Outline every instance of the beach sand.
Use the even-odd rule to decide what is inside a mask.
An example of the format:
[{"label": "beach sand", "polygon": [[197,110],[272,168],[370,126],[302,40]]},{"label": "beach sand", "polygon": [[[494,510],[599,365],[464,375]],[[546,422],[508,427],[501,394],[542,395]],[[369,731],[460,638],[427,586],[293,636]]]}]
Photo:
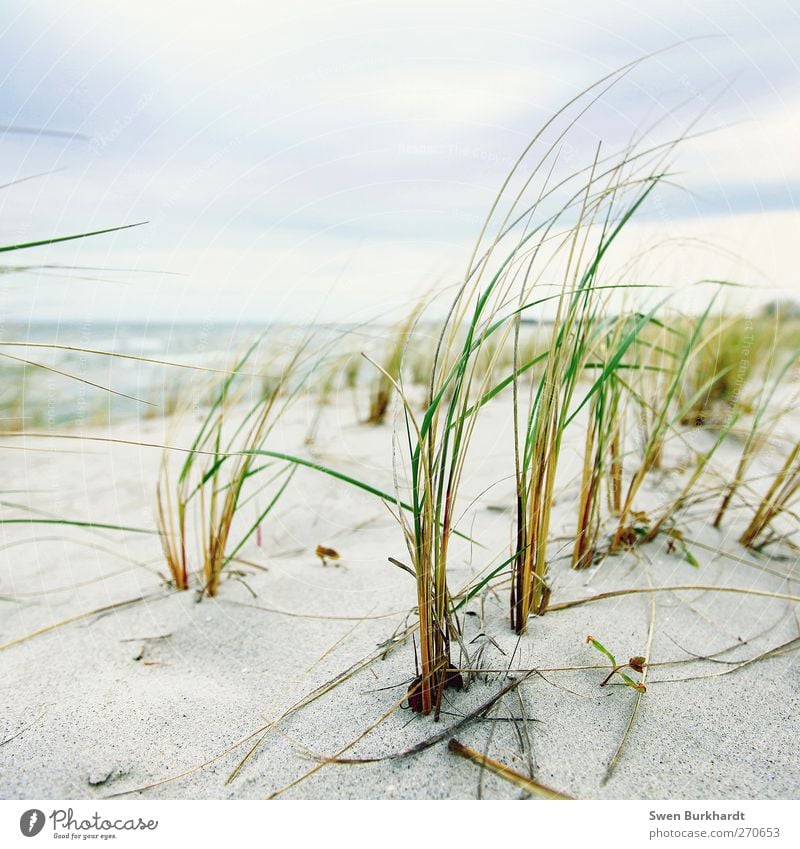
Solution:
[{"label": "beach sand", "polygon": [[[169,589],[158,539],[154,535],[37,524],[0,525],[0,631],[2,678],[0,737],[0,797],[29,798],[253,798],[518,798],[526,792],[447,751],[450,736],[559,791],[580,798],[795,799],[800,788],[800,671],[794,650],[741,666],[776,646],[798,647],[797,605],[785,599],[703,590],[625,595],[535,617],[521,640],[509,630],[507,584],[471,600],[464,618],[464,644],[479,667],[465,692],[446,691],[439,722],[397,708],[414,673],[413,640],[391,640],[415,622],[414,579],[386,559],[409,560],[399,525],[381,501],[311,470],[300,469],[263,531],[240,552],[243,559],[212,600]],[[552,604],[621,589],[697,585],[800,595],[796,559],[755,555],[735,543],[742,519],[733,513],[721,533],[709,527],[717,499],[694,505],[680,524],[700,568],[668,549],[666,537],[577,573],[569,569],[570,539],[574,534],[580,428],[565,448],[551,532]],[[152,529],[160,450],[132,445],[21,436],[4,440],[4,516],[64,517]],[[449,566],[451,591],[509,556],[513,491],[509,399],[497,398],[482,411],[463,486],[462,531],[476,542],[454,539]],[[269,447],[302,454],[392,491],[392,422],[375,428],[359,424],[349,395],[325,406],[313,446],[303,445],[317,401],[304,395],[283,421]],[[189,444],[197,423],[150,419],[83,434],[152,443]],[[600,687],[610,665],[585,640],[591,633],[621,659],[645,654],[650,662],[645,695],[617,683]],[[506,686],[506,669],[533,670],[485,716],[447,731]],[[668,471],[642,494],[645,503],[675,486]],[[319,543],[339,551],[342,560],[324,567],[313,551]],[[415,755],[392,757],[435,735],[439,741]],[[370,763],[333,764],[319,759],[339,754]],[[257,740],[258,746],[232,781],[228,777]],[[666,463],[678,463],[686,450],[677,443]],[[615,767],[608,769],[639,703]],[[254,504],[243,509],[242,523],[255,518]],[[290,710],[320,688],[316,699]]]}]

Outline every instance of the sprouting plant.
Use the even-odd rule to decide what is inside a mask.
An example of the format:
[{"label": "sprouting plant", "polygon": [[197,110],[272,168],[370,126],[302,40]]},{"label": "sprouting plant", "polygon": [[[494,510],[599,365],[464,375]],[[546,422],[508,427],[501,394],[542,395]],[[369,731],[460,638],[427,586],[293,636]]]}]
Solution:
[{"label": "sprouting plant", "polygon": [[684,533],[679,528],[670,527],[665,532],[669,539],[667,547],[667,551],[671,553],[677,548],[682,554],[684,559],[692,566],[698,570],[700,567],[700,563],[691,551],[687,545]]},{"label": "sprouting plant", "polygon": [[605,686],[610,682],[614,675],[619,675],[625,685],[630,687],[640,692],[645,692],[647,687],[641,682],[636,682],[621,670],[628,669],[628,668],[642,675],[646,662],[646,658],[639,656],[631,657],[626,663],[618,664],[614,655],[601,643],[592,635],[588,635],[586,641],[609,660],[611,664],[611,670],[604,680],[601,682],[600,686]]}]

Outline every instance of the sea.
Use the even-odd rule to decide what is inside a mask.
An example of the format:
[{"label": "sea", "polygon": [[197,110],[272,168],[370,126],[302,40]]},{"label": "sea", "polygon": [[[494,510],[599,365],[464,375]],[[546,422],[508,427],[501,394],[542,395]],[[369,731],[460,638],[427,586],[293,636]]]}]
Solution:
[{"label": "sea", "polygon": [[374,329],[331,326],[312,327],[284,324],[277,325],[212,323],[195,324],[84,321],[0,324],[0,426],[6,431],[53,429],[68,424],[102,425],[132,416],[155,416],[171,413],[189,391],[209,392],[238,364],[253,345],[254,349],[241,369],[243,376],[259,381],[262,387],[277,377],[294,352],[302,347],[304,374],[345,351],[345,345],[370,348],[382,335]]}]

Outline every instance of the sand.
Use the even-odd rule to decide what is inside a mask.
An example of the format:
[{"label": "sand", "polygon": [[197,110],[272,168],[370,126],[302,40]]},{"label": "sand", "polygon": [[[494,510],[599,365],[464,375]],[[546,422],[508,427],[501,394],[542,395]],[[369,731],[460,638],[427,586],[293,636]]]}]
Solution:
[{"label": "sand", "polygon": [[[794,650],[741,666],[763,652],[798,639],[797,605],[787,600],[702,590],[627,595],[531,619],[528,635],[519,640],[509,631],[505,588],[472,600],[465,621],[465,644],[491,672],[475,675],[464,693],[448,692],[439,722],[391,707],[402,699],[414,669],[412,642],[391,643],[391,636],[413,622],[414,586],[410,576],[387,562],[387,556],[408,560],[399,526],[380,502],[312,471],[300,469],[258,543],[250,541],[241,556],[263,569],[239,565],[214,600],[172,591],[164,583],[160,547],[156,536],[42,525],[0,525],[0,638],[3,687],[0,726],[0,797],[23,798],[260,798],[277,793],[344,748],[350,758],[379,760],[361,764],[327,764],[283,792],[279,798],[520,798],[525,792],[448,752],[446,730],[509,683],[503,669],[537,669],[485,716],[455,731],[458,740],[562,792],[581,798],[641,798],[794,799],[800,789],[798,665]],[[721,533],[707,526],[716,501],[693,506],[682,525],[700,569],[668,549],[666,538],[577,574],[569,569],[568,544],[574,526],[578,429],[565,451],[552,531],[553,604],[622,588],[686,585],[747,588],[782,594],[800,595],[797,560],[748,553],[735,542],[743,518],[733,514]],[[127,445],[22,437],[4,440],[4,488],[3,516],[59,516],[154,528],[154,493],[160,450]],[[450,564],[450,585],[455,591],[510,550],[509,403],[500,397],[484,408],[465,481],[463,529],[483,546],[455,541]],[[391,490],[392,423],[373,428],[359,424],[348,396],[325,407],[314,445],[303,444],[316,404],[309,396],[292,409],[271,447],[300,452]],[[591,633],[622,659],[646,653],[652,663],[643,697],[621,685],[599,687],[608,670],[579,668],[606,663],[585,641]],[[84,434],[187,445],[194,426],[153,419]],[[382,646],[393,649],[267,730],[234,781],[227,780],[256,738],[241,742]],[[323,566],[313,553],[319,543],[341,552],[339,564]],[[666,473],[642,499],[654,498],[675,486],[676,474]],[[390,758],[436,734],[443,739],[416,755]],[[83,618],[9,646],[10,642],[72,617]],[[638,709],[614,770],[607,771],[639,701]],[[132,599],[143,599],[94,616],[85,613]],[[686,450],[677,444],[666,464],[678,463]]]}]

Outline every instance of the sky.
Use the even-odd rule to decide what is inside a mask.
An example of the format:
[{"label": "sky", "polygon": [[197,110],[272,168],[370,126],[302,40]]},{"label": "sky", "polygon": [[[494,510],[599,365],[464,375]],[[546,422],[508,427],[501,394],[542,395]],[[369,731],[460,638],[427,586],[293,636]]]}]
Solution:
[{"label": "sky", "polygon": [[800,225],[796,207],[800,194],[800,12],[788,2],[508,2],[382,2],[197,2],[4,0],[0,31],[0,245],[143,222],[142,227],[72,243],[5,254],[0,320],[283,321],[360,321],[391,316],[431,289],[460,281],[487,211],[515,157],[562,103],[615,69],[655,51],[579,120],[566,151],[576,168],[590,163],[599,142],[608,151],[661,119],[652,141],[682,133],[694,118],[708,133],[682,144],[671,163],[683,191],[667,187],[656,206],[644,209],[619,249],[632,255],[664,239],[674,247],[655,252],[641,271],[682,287],[705,277],[733,279],[755,289],[734,294],[745,304],[796,294],[799,285],[793,253]]}]

